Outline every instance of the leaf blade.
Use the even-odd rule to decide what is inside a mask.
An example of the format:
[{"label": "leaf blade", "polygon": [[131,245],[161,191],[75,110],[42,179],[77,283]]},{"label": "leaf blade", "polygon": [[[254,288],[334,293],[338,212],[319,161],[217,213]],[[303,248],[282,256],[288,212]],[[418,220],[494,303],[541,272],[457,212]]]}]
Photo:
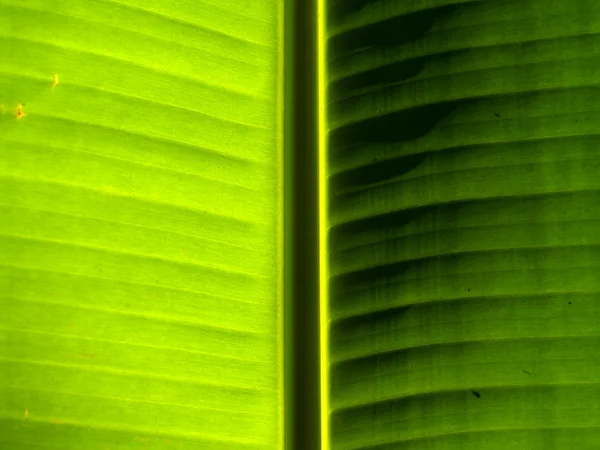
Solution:
[{"label": "leaf blade", "polygon": [[[0,63],[0,103],[5,106],[0,117],[0,178],[2,221],[0,228],[0,295],[4,315],[0,321],[1,427],[6,448],[41,447],[78,448],[147,448],[279,448],[282,409],[280,287],[280,93],[280,2],[258,2],[245,12],[230,2],[151,2],[121,1],[17,2],[0,1],[0,46],[7,56]],[[17,104],[25,115],[16,117]]]}]

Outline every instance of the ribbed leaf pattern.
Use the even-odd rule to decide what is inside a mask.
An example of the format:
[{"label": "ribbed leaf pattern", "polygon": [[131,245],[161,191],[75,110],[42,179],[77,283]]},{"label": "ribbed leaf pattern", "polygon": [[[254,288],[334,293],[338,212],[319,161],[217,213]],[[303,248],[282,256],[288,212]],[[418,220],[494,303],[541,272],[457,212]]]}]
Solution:
[{"label": "ribbed leaf pattern", "polygon": [[600,449],[600,102],[600,3],[592,0],[492,0],[476,1],[328,0],[329,219],[331,448],[335,450]]},{"label": "ribbed leaf pattern", "polygon": [[280,449],[281,424],[280,233],[280,29],[282,5],[279,0],[56,0],[0,0],[0,267],[0,449],[56,448],[78,450],[139,449]]}]

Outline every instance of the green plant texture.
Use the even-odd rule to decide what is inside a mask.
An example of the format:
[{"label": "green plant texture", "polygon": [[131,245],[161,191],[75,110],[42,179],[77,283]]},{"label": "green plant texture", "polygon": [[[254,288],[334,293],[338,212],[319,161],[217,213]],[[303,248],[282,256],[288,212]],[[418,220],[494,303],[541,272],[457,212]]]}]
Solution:
[{"label": "green plant texture", "polygon": [[600,3],[590,0],[562,1],[358,1],[330,0],[328,27],[329,149],[330,365],[331,448],[335,450],[594,449],[600,446],[600,296],[600,127]]},{"label": "green plant texture", "polygon": [[247,0],[100,0],[18,1],[0,1],[0,154],[0,440],[1,449],[58,448],[80,450],[209,448],[214,450],[279,448],[282,409],[280,281],[280,87],[281,4],[277,1]]},{"label": "green plant texture", "polygon": [[355,450],[598,450],[600,439],[600,1],[585,0],[0,0],[0,450],[127,450],[320,450]]}]

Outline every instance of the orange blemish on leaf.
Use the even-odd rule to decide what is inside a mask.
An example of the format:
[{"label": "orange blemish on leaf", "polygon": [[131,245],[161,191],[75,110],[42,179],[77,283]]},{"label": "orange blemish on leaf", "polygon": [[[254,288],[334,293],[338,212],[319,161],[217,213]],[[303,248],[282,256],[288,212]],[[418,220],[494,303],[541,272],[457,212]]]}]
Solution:
[{"label": "orange blemish on leaf", "polygon": [[52,88],[59,84],[59,77],[58,73],[54,72],[53,75],[53,81]]},{"label": "orange blemish on leaf", "polygon": [[60,419],[54,418],[49,421],[54,424],[59,424],[63,423]]},{"label": "orange blemish on leaf", "polygon": [[21,104],[19,104],[18,106],[17,104],[16,116],[17,120],[22,118],[23,117],[27,116],[26,115],[24,112]]}]

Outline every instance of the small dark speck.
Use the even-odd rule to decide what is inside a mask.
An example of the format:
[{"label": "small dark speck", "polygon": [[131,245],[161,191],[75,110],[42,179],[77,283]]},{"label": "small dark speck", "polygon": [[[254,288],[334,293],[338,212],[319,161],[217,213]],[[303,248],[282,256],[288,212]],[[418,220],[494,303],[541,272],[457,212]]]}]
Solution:
[{"label": "small dark speck", "polygon": [[572,302],[568,302],[569,305],[572,305]]},{"label": "small dark speck", "polygon": [[481,398],[481,396],[479,392],[475,391],[471,391],[472,394],[479,399]]},{"label": "small dark speck", "polygon": [[377,162],[379,160],[375,157],[373,157],[372,161],[375,162]]},{"label": "small dark speck", "polygon": [[498,118],[501,118],[500,114],[496,113],[493,114]]},{"label": "small dark speck", "polygon": [[466,290],[470,292],[472,290],[469,288]]},{"label": "small dark speck", "polygon": [[531,376],[531,373],[529,371],[525,370],[523,370],[524,373]]}]

